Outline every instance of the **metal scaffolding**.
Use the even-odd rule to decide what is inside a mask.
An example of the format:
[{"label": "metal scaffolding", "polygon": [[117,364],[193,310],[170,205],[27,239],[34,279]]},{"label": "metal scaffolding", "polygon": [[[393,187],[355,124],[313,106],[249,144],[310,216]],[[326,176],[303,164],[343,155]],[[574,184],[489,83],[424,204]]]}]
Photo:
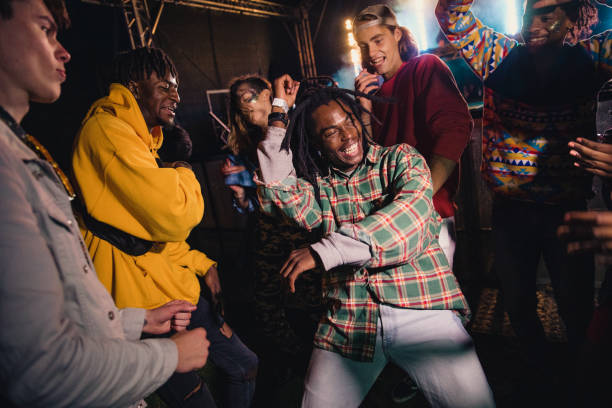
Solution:
[{"label": "metal scaffolding", "polygon": [[268,1],[258,0],[223,0],[219,1],[201,0],[172,0],[171,2],[178,5],[209,9],[218,11],[267,18],[272,17],[288,19],[292,19],[296,16],[294,7]]},{"label": "metal scaffolding", "polygon": [[[296,7],[264,0],[110,0],[81,0],[87,3],[121,8],[124,18],[132,48],[152,46],[154,37],[165,5],[170,4],[191,7],[264,18],[277,18],[282,20],[298,52],[301,72],[304,77],[312,77],[317,75],[309,17],[309,10],[318,0],[304,0]],[[149,5],[154,3],[158,4],[154,19],[151,18],[151,9]],[[286,25],[288,22],[293,24],[294,37]],[[325,12],[326,1],[321,14]]]}]

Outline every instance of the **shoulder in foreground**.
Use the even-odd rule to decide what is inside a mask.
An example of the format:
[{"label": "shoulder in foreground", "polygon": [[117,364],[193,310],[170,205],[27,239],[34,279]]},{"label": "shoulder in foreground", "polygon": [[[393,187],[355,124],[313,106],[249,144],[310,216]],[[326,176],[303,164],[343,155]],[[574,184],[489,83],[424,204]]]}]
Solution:
[{"label": "shoulder in foreground", "polygon": [[84,119],[81,128],[77,134],[77,138],[79,143],[84,140],[88,140],[91,144],[99,144],[103,142],[112,135],[119,133],[136,134],[134,128],[128,123],[115,115],[114,111],[110,111],[106,109],[100,108],[95,113]]}]

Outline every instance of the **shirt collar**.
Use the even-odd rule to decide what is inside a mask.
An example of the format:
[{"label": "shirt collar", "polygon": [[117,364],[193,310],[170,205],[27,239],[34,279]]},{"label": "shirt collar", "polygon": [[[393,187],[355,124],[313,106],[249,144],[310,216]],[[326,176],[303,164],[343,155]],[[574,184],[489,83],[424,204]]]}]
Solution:
[{"label": "shirt collar", "polygon": [[[348,174],[337,169],[332,166],[328,166],[328,172],[327,176],[330,176],[332,172],[341,176],[347,178],[351,176],[361,169],[363,164],[366,162],[369,164],[374,164],[378,162],[380,158],[382,146],[372,143],[366,143],[366,147],[367,149],[366,153],[365,158],[354,171]],[[325,174],[321,176],[326,177]]]},{"label": "shirt collar", "polygon": [[374,164],[378,162],[381,154],[381,149],[383,148],[379,145],[371,143],[367,143],[368,150],[367,151],[366,155],[366,159],[370,164]]},{"label": "shirt collar", "polygon": [[26,134],[24,130],[4,108],[0,105],[0,118],[21,140],[25,140]]}]

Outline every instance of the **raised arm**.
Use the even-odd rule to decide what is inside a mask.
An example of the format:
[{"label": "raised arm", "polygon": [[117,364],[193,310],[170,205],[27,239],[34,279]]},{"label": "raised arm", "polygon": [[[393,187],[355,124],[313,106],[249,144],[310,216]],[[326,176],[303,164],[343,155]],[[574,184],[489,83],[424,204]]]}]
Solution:
[{"label": "raised arm", "polygon": [[484,80],[492,73],[518,42],[503,35],[484,25],[474,16],[470,10],[473,0],[439,0],[435,12],[440,26],[450,43],[459,51],[475,73]]},{"label": "raised arm", "polygon": [[292,151],[281,150],[281,144],[285,135],[285,129],[269,126],[265,139],[259,145],[257,154],[259,159],[261,180],[258,189],[258,193],[262,210],[268,213],[273,213],[275,207],[299,225],[309,231],[321,225],[321,208],[315,197],[314,187],[306,181],[296,177],[292,161]]},{"label": "raised arm", "polygon": [[608,72],[608,74],[612,74],[612,30],[608,30],[580,42],[578,44],[587,50],[594,62],[597,70]]}]

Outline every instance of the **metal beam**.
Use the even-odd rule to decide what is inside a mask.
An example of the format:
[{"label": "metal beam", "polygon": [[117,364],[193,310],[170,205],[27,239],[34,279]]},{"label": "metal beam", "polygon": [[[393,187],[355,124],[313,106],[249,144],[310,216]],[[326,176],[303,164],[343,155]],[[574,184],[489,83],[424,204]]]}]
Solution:
[{"label": "metal beam", "polygon": [[169,2],[174,4],[199,8],[205,8],[225,12],[248,15],[266,18],[273,17],[291,19],[295,18],[295,13],[294,8],[271,2],[265,2],[250,0],[224,0],[220,1],[206,0],[170,0]]},{"label": "metal beam", "polygon": [[[207,9],[217,11],[266,18],[277,18],[293,22],[295,35],[294,41],[299,55],[301,71],[304,77],[311,77],[317,75],[309,17],[309,11],[318,0],[302,0],[297,8],[266,0],[80,0],[89,3],[122,8],[132,48],[147,46],[153,46],[153,37],[157,29],[162,12],[166,3],[190,7]],[[148,1],[160,3],[155,20],[152,25],[149,7]],[[321,24],[322,14],[317,26],[317,33]],[[324,13],[327,0],[322,13]]]},{"label": "metal beam", "polygon": [[[204,8],[226,12],[244,14],[266,18],[271,17],[283,18],[292,20],[298,18],[297,8],[279,3],[263,0],[165,0],[166,3],[199,8]],[[123,3],[131,0],[80,0],[84,2],[101,5],[117,7],[122,7]],[[157,2],[161,0],[150,0]]]}]

